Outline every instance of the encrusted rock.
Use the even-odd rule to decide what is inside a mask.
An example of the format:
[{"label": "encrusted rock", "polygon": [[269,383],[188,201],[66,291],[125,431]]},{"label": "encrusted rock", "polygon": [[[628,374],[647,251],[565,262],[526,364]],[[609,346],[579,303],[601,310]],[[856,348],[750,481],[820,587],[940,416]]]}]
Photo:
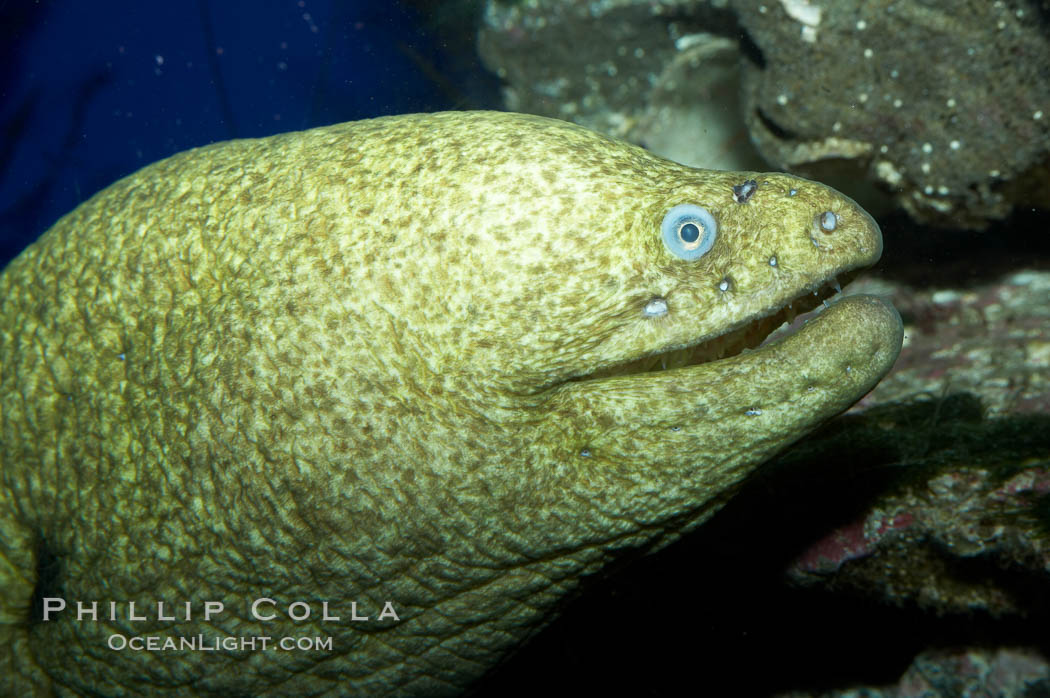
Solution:
[{"label": "encrusted rock", "polygon": [[574,0],[491,0],[486,6],[478,46],[485,64],[505,81],[504,97],[507,108],[571,120],[609,134],[646,145],[655,152],[684,163],[726,169],[759,169],[764,165],[750,143],[739,108],[740,78],[736,20],[723,0],[666,0],[658,2],[631,0],[605,0],[585,3]]},{"label": "encrusted rock", "polygon": [[869,177],[884,184],[913,217],[927,222],[980,227],[988,220],[1003,217],[1016,203],[1027,202],[1050,206],[1047,168],[1050,163],[1050,44],[1046,37],[1047,10],[1037,2],[1015,1],[912,2],[896,0],[825,2],[802,0],[734,0],[733,9],[757,49],[744,64],[744,113],[756,145],[773,162],[788,169],[819,172],[811,166],[829,158],[861,158]]},{"label": "encrusted rock", "polygon": [[1050,665],[1038,651],[1019,648],[950,648],[924,652],[915,659],[895,685],[879,687],[858,687],[849,689],[814,692],[795,691],[779,694],[776,698],[931,698],[935,696],[995,696],[1005,698],[1016,696],[1045,696],[1050,689]]},{"label": "encrusted rock", "polygon": [[859,404],[859,408],[894,400],[906,400],[920,395],[939,396],[964,392],[978,397],[991,417],[1009,414],[1032,413],[1050,413],[1050,271],[1022,270],[1006,274],[998,281],[962,289],[952,287],[916,289],[863,280],[854,285],[854,290],[888,294],[905,321],[904,349],[893,371]]},{"label": "encrusted rock", "polygon": [[739,169],[763,167],[748,145],[747,135],[769,164],[825,180],[872,205],[868,188],[876,184],[918,221],[940,225],[981,228],[1022,204],[1050,207],[1050,8],[1044,0],[936,2],[913,0],[660,0],[489,0],[479,41],[484,62],[505,80],[507,108],[568,119],[646,145],[658,153],[689,164]]}]

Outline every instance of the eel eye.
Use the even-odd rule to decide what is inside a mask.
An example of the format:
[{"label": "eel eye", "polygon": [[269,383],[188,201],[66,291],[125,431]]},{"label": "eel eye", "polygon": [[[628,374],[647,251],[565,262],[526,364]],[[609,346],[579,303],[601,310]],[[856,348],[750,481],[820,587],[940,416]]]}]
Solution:
[{"label": "eel eye", "polygon": [[711,249],[717,236],[717,224],[711,213],[702,207],[691,204],[680,204],[670,209],[665,215],[661,225],[661,234],[665,245],[674,256],[689,261],[699,259]]}]

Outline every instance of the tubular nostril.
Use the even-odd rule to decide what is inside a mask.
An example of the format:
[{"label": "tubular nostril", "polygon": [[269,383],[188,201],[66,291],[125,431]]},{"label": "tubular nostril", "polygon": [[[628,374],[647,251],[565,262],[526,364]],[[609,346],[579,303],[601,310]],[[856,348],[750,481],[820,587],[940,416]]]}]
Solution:
[{"label": "tubular nostril", "polygon": [[818,219],[819,225],[822,231],[826,233],[831,233],[838,227],[838,218],[834,212],[830,211],[827,211],[819,215]]}]

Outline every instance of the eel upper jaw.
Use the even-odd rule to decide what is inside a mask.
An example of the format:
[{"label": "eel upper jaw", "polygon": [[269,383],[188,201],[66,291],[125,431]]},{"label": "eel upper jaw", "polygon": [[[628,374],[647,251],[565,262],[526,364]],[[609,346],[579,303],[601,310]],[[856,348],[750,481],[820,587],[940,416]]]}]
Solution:
[{"label": "eel upper jaw", "polygon": [[841,292],[841,287],[849,283],[862,269],[851,269],[809,287],[783,305],[758,312],[717,336],[705,339],[687,347],[668,350],[630,359],[618,364],[573,379],[573,381],[584,381],[615,376],[625,376],[714,362],[731,357],[759,346],[778,328],[823,305],[827,305],[826,300]]}]

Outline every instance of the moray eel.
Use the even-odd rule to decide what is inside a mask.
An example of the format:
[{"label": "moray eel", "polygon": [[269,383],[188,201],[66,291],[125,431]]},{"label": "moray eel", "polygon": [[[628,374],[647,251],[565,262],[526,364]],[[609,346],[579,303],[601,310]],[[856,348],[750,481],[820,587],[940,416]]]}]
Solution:
[{"label": "moray eel", "polygon": [[[786,175],[695,170],[558,120],[506,113],[462,112],[380,118],[258,139],[219,143],[172,156],[113,184],[67,215],[7,267],[0,279],[0,532],[0,688],[6,694],[384,695],[456,693],[550,619],[555,603],[624,548],[660,548],[707,519],[759,464],[868,392],[891,367],[902,343],[900,317],[877,297],[852,296],[833,303],[797,332],[757,347],[789,315],[818,305],[836,283],[880,258],[879,227],[856,203],[824,185]],[[283,638],[321,642],[309,650],[275,646]]]}]

